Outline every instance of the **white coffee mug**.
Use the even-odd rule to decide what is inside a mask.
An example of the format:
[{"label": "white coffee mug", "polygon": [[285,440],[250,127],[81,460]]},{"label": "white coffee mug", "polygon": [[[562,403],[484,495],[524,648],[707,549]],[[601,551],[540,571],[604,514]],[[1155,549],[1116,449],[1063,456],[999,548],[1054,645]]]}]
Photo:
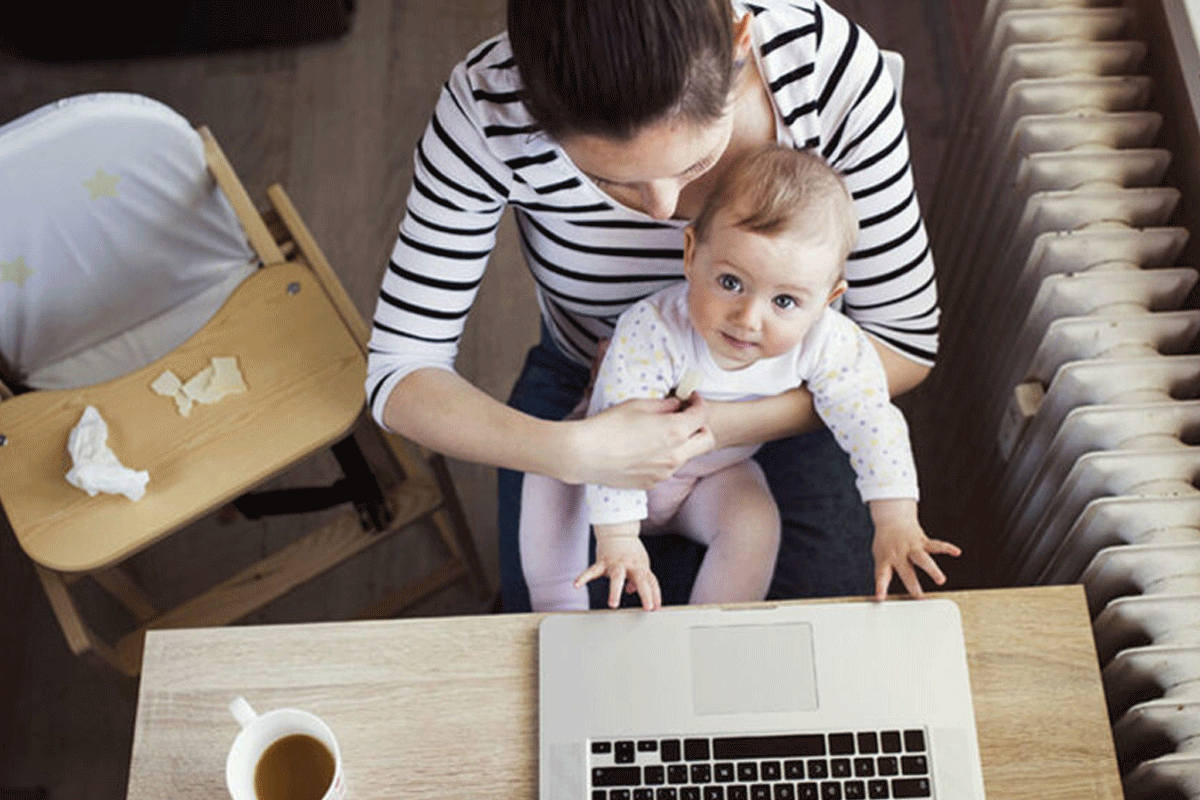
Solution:
[{"label": "white coffee mug", "polygon": [[270,745],[286,736],[305,733],[323,744],[333,756],[334,772],[330,785],[321,800],[344,800],[346,792],[340,750],[331,729],[319,718],[308,712],[290,708],[280,709],[258,715],[246,700],[239,696],[229,703],[229,710],[242,727],[228,754],[226,764],[226,779],[228,790],[233,800],[256,800],[254,784],[256,766],[264,752]]}]

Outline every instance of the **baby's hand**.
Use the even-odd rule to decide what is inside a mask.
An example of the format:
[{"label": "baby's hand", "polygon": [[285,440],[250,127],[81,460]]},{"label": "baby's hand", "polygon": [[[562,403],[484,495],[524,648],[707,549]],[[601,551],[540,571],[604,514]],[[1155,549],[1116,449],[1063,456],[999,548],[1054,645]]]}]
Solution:
[{"label": "baby's hand", "polygon": [[915,501],[902,499],[874,500],[869,503],[875,530],[873,547],[877,600],[885,600],[894,572],[899,575],[910,595],[917,598],[923,597],[922,587],[913,566],[919,567],[931,577],[938,586],[944,584],[946,579],[931,554],[944,554],[958,557],[961,553],[960,548],[948,542],[928,538],[918,522]]},{"label": "baby's hand", "polygon": [[597,578],[607,575],[610,581],[609,599],[608,603],[611,608],[618,608],[622,586],[629,593],[637,592],[641,597],[644,610],[653,610],[661,607],[661,591],[657,580],[650,568],[649,557],[636,531],[638,527],[635,523],[634,533],[611,534],[605,535],[597,530],[596,562],[577,577],[574,583],[576,589]]}]

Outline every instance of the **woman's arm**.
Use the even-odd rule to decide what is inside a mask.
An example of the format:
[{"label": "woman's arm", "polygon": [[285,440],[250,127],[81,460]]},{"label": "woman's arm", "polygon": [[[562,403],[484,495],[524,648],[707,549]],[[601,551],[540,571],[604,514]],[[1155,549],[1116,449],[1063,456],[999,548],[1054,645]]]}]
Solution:
[{"label": "woman's arm", "polygon": [[[777,395],[750,401],[710,402],[709,417],[717,447],[737,446],[757,444],[817,429],[823,425],[815,410],[812,395],[807,388],[802,387]],[[909,359],[881,343],[873,337],[868,337],[880,356],[887,378],[891,396],[896,397],[914,388],[922,382],[931,369],[926,365]]]},{"label": "woman's arm", "polygon": [[925,380],[931,369],[931,365],[913,360],[884,345],[868,333],[868,337],[878,353],[882,362],[887,377],[890,396],[894,398],[902,395],[913,389]]},{"label": "woman's arm", "polygon": [[450,370],[422,367],[401,379],[386,401],[383,417],[386,426],[417,442],[452,457],[485,464],[551,476],[568,483],[593,483],[616,487],[646,489],[674,473],[686,460],[712,449],[713,439],[707,421],[709,404],[701,402],[684,406],[674,398],[627,401],[587,419],[558,422],[543,421],[502,404]]},{"label": "woman's arm", "polygon": [[[935,266],[915,186],[903,111],[897,89],[872,36],[840,13],[825,13],[823,35],[817,38],[813,86],[823,86],[819,116],[821,152],[842,175],[854,200],[860,226],[857,243],[845,266],[848,286],[840,309],[874,338],[887,372],[892,396],[900,395],[917,385],[937,356],[939,315]],[[797,63],[804,63],[804,38],[795,40]],[[811,121],[800,115],[792,131],[800,134]],[[786,113],[795,106],[787,104],[780,107]]]}]

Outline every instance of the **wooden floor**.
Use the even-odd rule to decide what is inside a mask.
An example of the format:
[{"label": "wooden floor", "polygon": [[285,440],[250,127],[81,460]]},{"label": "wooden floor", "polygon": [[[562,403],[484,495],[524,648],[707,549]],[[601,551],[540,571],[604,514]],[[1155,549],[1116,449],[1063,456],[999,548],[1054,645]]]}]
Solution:
[{"label": "wooden floor", "polygon": [[[444,78],[467,49],[503,27],[504,0],[360,0],[351,31],[336,41],[244,52],[98,63],[35,63],[0,55],[0,123],[64,96],[93,91],[132,91],[162,100],[194,122],[209,125],[256,200],[273,181],[285,185],[361,311],[369,317],[410,182],[412,151]],[[15,788],[45,786],[49,798],[124,798],[137,685],[79,662],[69,654],[28,564],[7,528],[0,527],[0,788],[0,800]],[[904,93],[919,194],[929,206],[962,89],[962,51],[983,0],[833,0],[835,5],[862,23],[884,47],[900,51],[908,60]],[[506,220],[459,356],[459,371],[493,395],[503,399],[538,326],[530,281],[520,261],[510,218]],[[134,569],[164,595],[183,595],[204,580],[227,573],[295,534],[296,523],[286,517],[262,522],[200,522],[135,560]],[[406,551],[403,537],[302,588],[252,618],[258,622],[338,618],[363,599],[382,592],[435,553],[425,545]],[[489,469],[454,463],[454,473],[488,572],[496,580],[494,473]],[[455,587],[416,611],[422,614],[476,613],[486,609],[463,587]],[[301,466],[287,483],[332,477],[334,466],[318,460]],[[92,611],[121,625],[120,615],[99,595],[86,601]]]}]

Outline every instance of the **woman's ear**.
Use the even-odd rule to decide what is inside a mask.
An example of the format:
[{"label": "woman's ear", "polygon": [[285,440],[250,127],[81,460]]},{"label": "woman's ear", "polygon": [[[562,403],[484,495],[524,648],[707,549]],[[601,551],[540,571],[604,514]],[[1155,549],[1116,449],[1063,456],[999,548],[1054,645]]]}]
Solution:
[{"label": "woman's ear", "polygon": [[827,304],[831,304],[839,297],[846,292],[848,285],[845,279],[840,278],[831,290],[826,302]]}]

